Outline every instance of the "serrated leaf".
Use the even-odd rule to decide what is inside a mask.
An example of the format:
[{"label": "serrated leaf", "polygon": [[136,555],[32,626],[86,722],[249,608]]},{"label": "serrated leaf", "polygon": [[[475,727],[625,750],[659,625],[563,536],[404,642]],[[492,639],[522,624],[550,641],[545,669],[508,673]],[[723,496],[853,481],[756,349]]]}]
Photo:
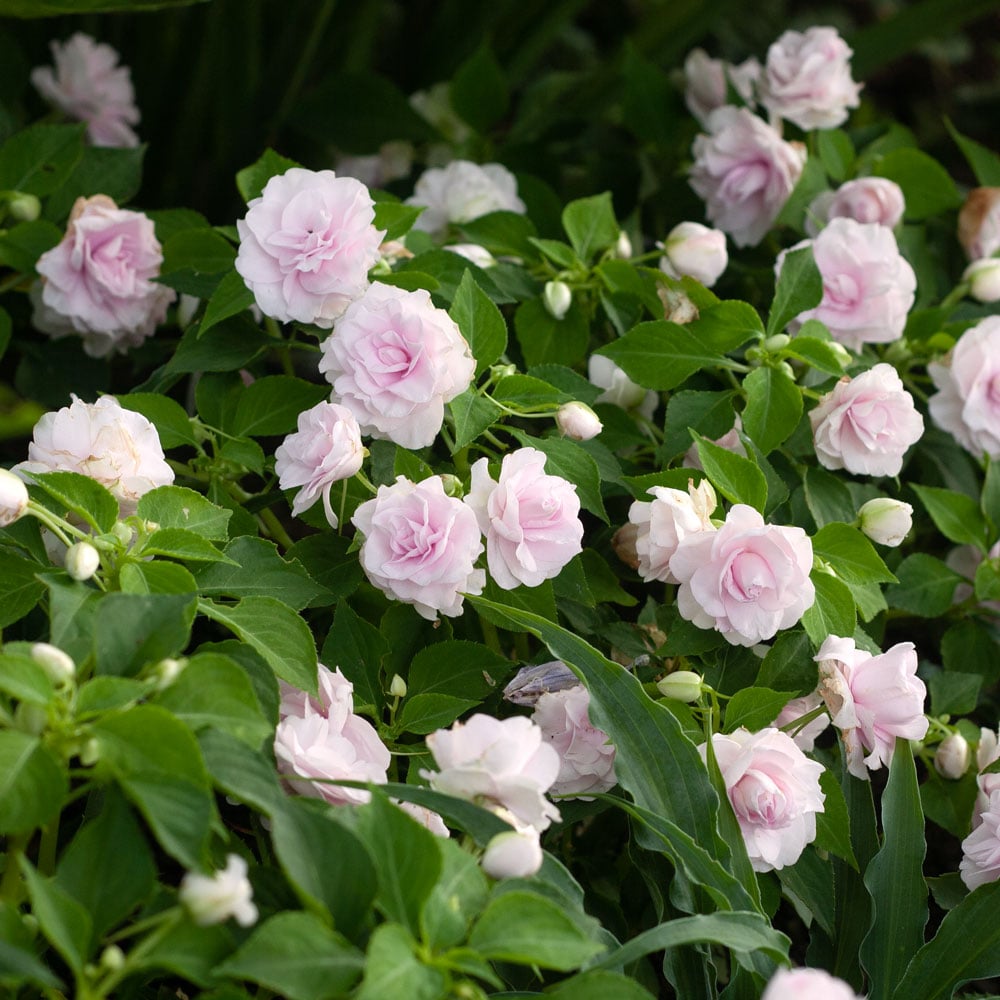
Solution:
[{"label": "serrated leaf", "polygon": [[766,455],[783,443],[796,428],[803,411],[802,393],[794,381],[778,368],[760,367],[750,372],[743,383],[747,396],[747,404],[741,415],[744,430],[762,451]]},{"label": "serrated leaf", "polygon": [[26,833],[44,825],[59,811],[68,789],[68,780],[65,769],[48,748],[34,735],[12,729],[0,731],[0,834]]},{"label": "serrated leaf", "polygon": [[171,527],[184,528],[212,541],[224,541],[228,539],[228,525],[232,512],[209,501],[199,493],[185,487],[171,485],[154,489],[140,498],[137,508],[138,516],[163,528]]},{"label": "serrated leaf", "polygon": [[813,643],[818,646],[830,635],[853,636],[856,625],[855,599],[845,583],[830,574],[813,570],[811,577],[816,593],[814,604],[803,615],[801,621]]},{"label": "serrated leaf", "polygon": [[781,332],[795,317],[819,304],[823,296],[823,280],[814,259],[811,245],[788,251],[782,260],[781,270],[777,280],[774,300],[768,320],[767,336]]},{"label": "serrated leaf", "polygon": [[503,411],[487,396],[482,395],[470,388],[451,401],[448,406],[455,424],[455,433],[454,452],[463,449],[503,416]]},{"label": "serrated leaf", "polygon": [[477,377],[498,359],[507,348],[507,329],[505,321],[498,308],[476,282],[468,269],[463,276],[448,313],[458,325],[469,346],[476,361],[476,373]]},{"label": "serrated leaf", "polygon": [[691,433],[697,447],[699,458],[707,476],[718,491],[731,502],[747,504],[763,513],[767,500],[767,482],[763,473],[754,462],[720,447],[692,430]]},{"label": "serrated leaf", "polygon": [[571,202],[563,209],[562,218],[563,226],[577,255],[586,263],[598,250],[602,250],[616,243],[620,230],[615,216],[610,192],[606,192]]},{"label": "serrated leaf", "polygon": [[913,488],[938,528],[950,540],[959,544],[971,544],[985,554],[987,547],[987,525],[977,502],[965,494],[942,488],[914,484]]},{"label": "serrated leaf", "polygon": [[240,193],[246,202],[259,197],[268,180],[273,176],[283,174],[289,169],[300,164],[277,153],[268,147],[255,163],[239,171],[236,175],[236,185]]}]

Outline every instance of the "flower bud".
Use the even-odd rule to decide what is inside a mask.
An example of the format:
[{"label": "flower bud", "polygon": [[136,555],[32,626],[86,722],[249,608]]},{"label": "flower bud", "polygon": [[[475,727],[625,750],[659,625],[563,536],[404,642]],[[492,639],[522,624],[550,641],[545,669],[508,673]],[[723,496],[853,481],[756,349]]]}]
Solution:
[{"label": "flower bud", "polygon": [[100,959],[100,966],[104,969],[115,971],[119,970],[125,966],[125,957],[124,953],[120,947],[116,945],[109,945],[102,951]]},{"label": "flower bud", "polygon": [[7,214],[14,222],[26,222],[38,220],[41,210],[41,204],[39,198],[33,194],[18,191],[11,192],[7,202]]},{"label": "flower bud", "polygon": [[912,515],[913,509],[910,504],[887,497],[881,497],[866,502],[859,510],[860,527],[864,534],[874,542],[891,547],[899,546],[912,527]]},{"label": "flower bud", "polygon": [[14,719],[16,728],[31,735],[38,736],[44,731],[48,722],[48,713],[43,706],[28,702],[20,702],[15,710]]},{"label": "flower bud", "polygon": [[625,260],[631,259],[633,252],[632,244],[627,234],[623,230],[619,235],[613,251],[613,256],[618,259]]},{"label": "flower bud", "polygon": [[450,497],[462,498],[464,491],[461,480],[457,476],[447,473],[438,475],[442,482],[445,494]]},{"label": "flower bud", "polygon": [[612,547],[620,560],[626,565],[634,569],[638,569],[639,563],[639,558],[636,546],[639,530],[638,525],[629,521],[613,535],[612,542]]},{"label": "flower bud", "polygon": [[18,476],[6,469],[0,469],[0,527],[5,527],[11,524],[22,516],[27,508],[29,497],[25,483]]},{"label": "flower bud", "polygon": [[836,341],[830,341],[827,345],[834,353],[842,367],[846,369],[853,361],[853,357],[844,345]]},{"label": "flower bud", "polygon": [[545,284],[543,295],[543,301],[546,309],[555,320],[563,320],[572,303],[572,292],[568,285],[561,281],[550,281]]},{"label": "flower bud", "polygon": [[695,672],[686,670],[672,672],[655,683],[661,694],[668,698],[685,703],[694,703],[700,698],[702,687],[702,677]]},{"label": "flower bud", "polygon": [[396,698],[402,698],[406,696],[407,692],[407,685],[404,679],[398,674],[394,674],[391,681],[389,691],[390,695]]},{"label": "flower bud", "polygon": [[691,299],[684,292],[674,289],[661,286],[657,288],[657,294],[664,308],[664,318],[669,322],[684,325],[693,322],[699,318],[699,310]]},{"label": "flower bud", "polygon": [[487,874],[496,879],[529,877],[538,871],[543,861],[543,855],[537,831],[530,829],[524,832],[513,830],[496,835],[488,843],[482,859],[482,868]]},{"label": "flower bud", "polygon": [[115,538],[119,541],[121,545],[126,546],[130,545],[133,539],[134,534],[133,529],[123,522],[118,520],[113,526],[111,531]]},{"label": "flower bud", "polygon": [[948,736],[938,745],[933,761],[935,769],[942,777],[953,780],[958,780],[965,774],[969,767],[971,755],[968,743],[960,733],[954,732]]},{"label": "flower bud", "polygon": [[992,303],[1000,300],[1000,259],[994,258],[986,258],[974,261],[963,272],[963,280],[969,283],[969,293],[971,297],[982,303]]},{"label": "flower bud", "polygon": [[96,572],[100,566],[100,555],[96,548],[88,542],[83,541],[72,544],[67,550],[64,564],[67,571],[74,580],[83,581],[90,579]]},{"label": "flower bud", "polygon": [[100,745],[97,739],[91,738],[84,743],[79,753],[79,759],[82,766],[89,767],[94,766],[100,758]]},{"label": "flower bud", "polygon": [[682,222],[671,231],[663,245],[665,255],[660,261],[660,269],[672,277],[690,276],[708,287],[712,287],[728,266],[728,258],[725,233],[694,222]]},{"label": "flower bud", "polygon": [[600,433],[603,428],[602,422],[590,407],[579,401],[572,401],[561,406],[555,416],[557,426],[563,435],[574,440],[582,441],[591,439]]},{"label": "flower bud", "polygon": [[790,343],[791,339],[787,334],[779,333],[766,338],[763,343],[764,349],[771,352],[776,352],[785,348]]},{"label": "flower bud", "polygon": [[75,676],[76,667],[72,658],[62,650],[55,646],[44,642],[34,643],[31,649],[31,659],[40,666],[52,682],[57,686],[61,686],[72,681]]},{"label": "flower bud", "polygon": [[187,659],[164,658],[154,666],[153,673],[156,683],[157,690],[163,690],[170,686],[180,676],[187,664]]}]

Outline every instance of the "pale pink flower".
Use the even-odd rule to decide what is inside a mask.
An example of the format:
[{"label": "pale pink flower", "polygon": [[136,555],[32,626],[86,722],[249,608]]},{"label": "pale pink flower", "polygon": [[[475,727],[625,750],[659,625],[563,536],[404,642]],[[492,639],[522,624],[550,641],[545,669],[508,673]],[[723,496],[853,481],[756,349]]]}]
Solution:
[{"label": "pale pink flower", "polygon": [[809,577],[813,561],[812,542],[801,528],[765,524],[759,511],[739,503],[731,508],[722,527],[714,532],[696,532],[683,537],[669,563],[670,571],[680,583],[676,604],[682,617],[701,628],[714,629],[733,645],[752,646],[772,638],[778,631],[795,625],[815,600],[815,589]]},{"label": "pale pink flower", "polygon": [[792,700],[787,703],[772,724],[774,728],[785,730],[785,726],[792,726],[787,731],[799,748],[804,752],[812,752],[816,738],[824,732],[831,722],[826,710],[800,728],[795,725],[800,719],[811,713],[824,703],[816,691],[804,696]]},{"label": "pale pink flower", "polygon": [[[822,765],[809,759],[787,734],[771,727],[754,734],[742,727],[729,734],[714,733],[712,737],[713,750],[753,868],[760,873],[780,869],[796,862],[805,848],[816,837],[816,814],[824,811],[825,796],[820,787]],[[707,745],[703,744],[698,748],[704,761],[707,757]]]},{"label": "pale pink flower", "polygon": [[827,208],[827,220],[840,217],[849,218],[863,224],[876,223],[892,229],[901,221],[905,210],[905,200],[902,190],[897,183],[886,178],[869,176],[845,182],[834,192]]},{"label": "pale pink flower", "polygon": [[463,223],[496,211],[506,211],[525,214],[526,206],[517,193],[517,180],[511,172],[498,163],[477,164],[466,160],[454,160],[445,167],[427,169],[416,182],[413,195],[406,200],[406,204],[425,208],[412,228],[432,233],[442,233],[453,223]]},{"label": "pale pink flower", "polygon": [[446,839],[450,837],[450,831],[439,814],[428,808],[413,802],[397,801],[397,805],[414,820],[435,835]]},{"label": "pale pink flower", "polygon": [[990,795],[986,808],[978,814],[978,821],[974,829],[962,842],[963,857],[960,863],[960,873],[963,883],[971,890],[1000,878],[1000,789]]},{"label": "pale pink flower", "polygon": [[340,405],[323,401],[298,416],[296,432],[287,436],[275,452],[275,468],[281,489],[301,488],[292,502],[292,515],[298,516],[310,507],[321,497],[328,522],[335,528],[338,519],[331,506],[330,494],[333,483],[350,478],[360,470],[365,454],[357,421],[348,409]]},{"label": "pale pink flower", "polygon": [[542,731],[546,740],[559,753],[560,763],[559,774],[551,788],[551,794],[586,799],[593,794],[607,791],[617,784],[614,766],[616,752],[606,733],[594,726],[589,719],[590,693],[583,685],[579,684],[566,690],[542,693],[535,704],[532,720]]},{"label": "pale pink flower", "polygon": [[413,605],[424,618],[435,620],[438,612],[450,617],[462,615],[464,594],[480,594],[485,584],[485,571],[475,568],[475,562],[484,549],[475,512],[460,500],[446,495],[441,479],[435,476],[416,484],[400,476],[392,486],[380,486],[376,498],[359,505],[351,521],[365,537],[358,557],[370,582],[391,598]]},{"label": "pale pink flower", "polygon": [[241,243],[234,265],[265,315],[286,322],[296,321],[328,328],[368,286],[368,272],[379,259],[379,247],[385,232],[374,228],[374,204],[366,187],[354,178],[337,176],[332,170],[314,171],[296,167],[269,179],[260,196],[249,201],[245,218],[236,221]]},{"label": "pale pink flower", "polygon": [[333,386],[333,398],[353,413],[365,434],[388,439],[406,448],[418,449],[432,444],[444,420],[444,406],[470,386],[475,372],[475,360],[458,327],[445,310],[435,307],[426,290],[407,291],[377,282],[341,316],[334,334],[323,343],[319,369]]},{"label": "pale pink flower", "polygon": [[955,731],[947,735],[938,746],[933,757],[933,765],[938,774],[950,780],[958,780],[967,772],[971,758],[970,748],[968,742],[959,732]]},{"label": "pale pink flower", "polygon": [[522,585],[534,587],[557,575],[582,548],[583,525],[579,517],[580,504],[575,485],[560,477],[544,473],[546,455],[534,448],[523,448],[504,456],[497,482],[489,475],[487,458],[480,459],[472,466],[470,490],[464,501],[477,517],[480,529],[486,537],[487,562],[492,577],[499,587],[508,591]]},{"label": "pale pink flower", "polygon": [[581,401],[572,401],[561,405],[555,416],[556,423],[561,433],[565,436],[578,441],[589,440],[598,435],[603,428],[603,424],[591,408]]},{"label": "pale pink flower", "polygon": [[1000,247],[1000,187],[979,187],[971,190],[958,216],[958,238],[969,260],[977,260],[992,257]]},{"label": "pale pink flower", "polygon": [[958,443],[978,459],[985,452],[992,458],[1000,457],[1000,316],[989,316],[963,333],[948,356],[941,362],[929,363],[928,370],[938,391],[928,401],[928,409],[935,424],[953,435]]},{"label": "pale pink flower", "polygon": [[1000,772],[986,772],[986,769],[1000,758],[1000,743],[997,732],[981,727],[980,740],[976,750],[977,780],[977,796],[972,817],[972,828],[976,829],[982,821],[981,816],[989,808],[990,800],[994,793],[1000,792]]},{"label": "pale pink flower", "polygon": [[768,983],[760,1000],[862,1000],[847,983],[833,976],[821,969],[801,968],[797,969],[779,969]]},{"label": "pale pink flower", "polygon": [[[846,218],[834,218],[813,240],[800,242],[792,250],[811,244],[815,262],[823,279],[823,297],[819,305],[800,314],[790,325],[794,331],[809,318],[824,322],[835,340],[856,351],[866,343],[883,343],[896,340],[901,336],[915,298],[916,280],[912,267],[901,255],[892,230],[877,224],[862,224]],[[786,255],[784,250],[778,257],[775,270],[779,276]]]},{"label": "pale pink flower", "polygon": [[159,274],[163,258],[152,221],[142,213],[118,208],[112,199],[102,194],[87,198],[78,198],[71,211],[65,235],[58,245],[39,256],[36,269],[43,279],[40,294],[35,296],[34,326],[56,338],[71,335],[81,336],[85,352],[97,358],[141,344],[165,318],[168,305],[175,299],[175,291],[154,281]]},{"label": "pale pink flower", "polygon": [[626,410],[635,410],[647,419],[651,418],[659,402],[659,394],[652,390],[647,390],[631,380],[622,369],[609,358],[593,353],[588,360],[588,380],[603,390],[594,403],[609,403]]},{"label": "pale pink flower", "polygon": [[664,256],[660,258],[659,266],[662,271],[673,278],[688,276],[693,278],[709,288],[713,286],[725,270],[728,264],[725,234],[721,230],[713,229],[696,222],[682,222],[673,228],[662,245]]},{"label": "pale pink flower", "polygon": [[331,671],[320,663],[319,672],[320,689],[318,699],[283,683],[278,725],[275,733],[274,750],[279,770],[292,788],[305,795],[322,798],[334,804],[361,804],[371,799],[369,791],[327,783],[336,780],[350,780],[385,784],[390,758],[389,752],[370,723],[353,712],[353,686],[339,670]]},{"label": "pale pink flower", "polygon": [[114,397],[104,396],[92,405],[74,397],[70,406],[45,414],[35,426],[32,441],[28,447],[28,459],[11,470],[29,480],[32,473],[68,471],[88,476],[107,488],[118,500],[123,517],[134,513],[140,497],[152,489],[173,483],[174,473],[165,460],[156,429],[143,415],[123,408]]},{"label": "pale pink flower", "polygon": [[9,526],[21,517],[26,511],[29,501],[29,496],[24,481],[12,472],[6,469],[0,468],[0,528]]},{"label": "pale pink flower", "polygon": [[917,659],[914,643],[899,643],[877,656],[857,648],[854,639],[831,635],[823,643],[816,656],[821,678],[819,691],[827,705],[833,724],[841,731],[848,769],[856,777],[867,779],[869,770],[876,770],[890,761],[897,738],[921,740],[929,727],[923,709],[927,688],[916,675]]},{"label": "pale pink flower", "polygon": [[650,502],[634,501],[629,510],[629,521],[637,527],[635,543],[639,574],[646,583],[657,580],[669,583],[679,582],[671,573],[669,563],[681,540],[689,534],[700,532],[714,532],[716,528],[710,518],[717,505],[717,498],[711,485],[706,478],[696,488],[691,481],[686,491],[665,487],[652,487],[646,492],[655,498]]},{"label": "pale pink flower", "polygon": [[696,136],[692,149],[694,161],[689,180],[691,187],[706,203],[706,217],[718,228],[729,234],[737,246],[756,245],[762,240],[777,218],[801,175],[806,155],[804,149],[784,141],[775,129],[746,109],[727,106],[713,111],[707,122],[708,134]]},{"label": "pale pink flower", "polygon": [[786,31],[769,48],[760,84],[760,100],[771,113],[792,122],[804,130],[834,128],[846,120],[849,108],[858,107],[861,86],[852,80],[850,62],[852,51],[833,27],[813,27],[804,32]]},{"label": "pale pink flower", "polygon": [[258,911],[252,900],[252,887],[247,876],[248,866],[246,860],[235,854],[228,854],[225,868],[209,876],[189,871],[181,881],[178,893],[178,901],[187,909],[195,923],[200,926],[208,926],[225,922],[232,916],[242,928],[251,926],[257,921]]},{"label": "pale pink flower", "polygon": [[890,364],[880,363],[851,379],[845,377],[823,396],[809,415],[817,458],[825,468],[833,470],[846,469],[849,473],[873,476],[895,476],[901,471],[905,451],[922,437],[924,426],[923,419],[895,369]]},{"label": "pale pink flower", "polygon": [[87,124],[88,137],[93,145],[109,147],[136,147],[140,143],[132,127],[140,120],[129,68],[118,65],[119,55],[112,47],[98,42],[84,33],[77,32],[64,43],[50,42],[55,67],[37,67],[31,71],[31,82],[46,100],[70,117]]},{"label": "pale pink flower", "polygon": [[512,830],[495,835],[486,846],[481,863],[483,870],[493,879],[510,878],[527,878],[538,871],[543,861],[543,855],[538,832],[530,828],[523,830]]},{"label": "pale pink flower", "polygon": [[754,88],[762,70],[757,59],[751,58],[738,65],[732,65],[722,60],[711,58],[702,48],[695,48],[689,52],[684,65],[685,89],[685,103],[692,114],[703,126],[712,111],[728,103],[728,86],[732,85],[737,94],[747,103],[752,103]]},{"label": "pale pink flower", "polygon": [[[736,413],[733,427],[722,436],[713,440],[713,443],[735,454],[745,457],[747,453],[740,435],[742,428],[742,423],[740,415]],[[683,457],[682,464],[685,468],[703,470],[696,443],[693,443]]]},{"label": "pale pink flower", "polygon": [[526,717],[515,717],[499,720],[483,714],[475,714],[465,722],[456,722],[450,729],[437,731],[427,736],[427,745],[440,771],[436,772],[420,771],[434,789],[494,809],[506,809],[512,814],[516,822],[540,832],[560,817],[559,811],[543,797],[559,776],[560,764],[558,752],[545,740],[541,729]]}]

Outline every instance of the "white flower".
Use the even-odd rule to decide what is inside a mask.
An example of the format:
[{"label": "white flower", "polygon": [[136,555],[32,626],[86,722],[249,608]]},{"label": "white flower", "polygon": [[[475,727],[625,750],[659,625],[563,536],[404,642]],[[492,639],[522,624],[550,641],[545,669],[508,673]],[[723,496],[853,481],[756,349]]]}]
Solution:
[{"label": "white flower", "polygon": [[543,858],[538,832],[530,829],[525,831],[512,830],[495,835],[487,845],[481,862],[483,870],[493,878],[526,878],[536,873],[541,866]]},{"label": "white flower", "polygon": [[406,200],[406,204],[423,207],[424,211],[412,228],[433,233],[443,232],[452,223],[462,223],[496,211],[504,210],[524,214],[527,208],[517,194],[517,183],[513,174],[498,163],[478,164],[465,160],[455,160],[443,168],[430,168],[417,180],[413,195]]},{"label": "white flower", "polygon": [[7,469],[0,469],[0,527],[5,527],[11,524],[22,516],[27,508],[29,497],[26,486],[22,479]]},{"label": "white flower", "polygon": [[605,391],[594,401],[610,403],[626,410],[634,409],[647,419],[651,418],[659,402],[659,394],[652,390],[648,391],[631,380],[622,369],[609,358],[593,353],[588,360],[588,380]]},{"label": "white flower", "polygon": [[233,916],[242,927],[251,926],[257,921],[258,911],[252,900],[252,887],[247,877],[247,862],[237,854],[228,854],[226,868],[209,877],[191,872],[187,873],[182,880],[178,895],[180,901],[189,912],[195,923],[202,927],[221,923]]}]

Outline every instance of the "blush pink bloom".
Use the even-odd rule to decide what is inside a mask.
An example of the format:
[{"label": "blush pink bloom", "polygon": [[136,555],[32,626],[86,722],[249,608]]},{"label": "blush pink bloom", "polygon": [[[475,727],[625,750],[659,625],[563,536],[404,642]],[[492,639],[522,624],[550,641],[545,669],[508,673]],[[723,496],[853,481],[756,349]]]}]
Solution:
[{"label": "blush pink bloom", "polygon": [[88,137],[93,145],[108,147],[137,147],[140,141],[132,128],[140,120],[129,68],[118,65],[119,54],[110,46],[96,42],[92,37],[78,31],[63,44],[55,41],[50,42],[55,67],[36,67],[31,73],[32,84],[46,100],[70,117],[87,124]]},{"label": "blush pink bloom", "polygon": [[889,763],[897,738],[920,740],[926,735],[928,724],[923,709],[926,692],[925,684],[916,676],[917,658],[913,642],[898,643],[882,654],[874,655],[857,648],[854,639],[831,635],[824,641],[815,658],[821,677],[819,692],[826,703],[833,723],[841,732],[848,768],[851,774],[867,780],[869,770],[876,770]]},{"label": "blush pink bloom", "polygon": [[165,318],[168,305],[177,297],[175,291],[154,281],[159,274],[163,258],[152,220],[141,213],[118,208],[114,201],[103,194],[75,201],[64,237],[57,246],[39,256],[36,269],[43,279],[33,319],[35,326],[57,338],[74,334],[82,338],[85,352],[97,358],[141,344]]},{"label": "blush pink bloom", "polygon": [[786,730],[800,749],[807,753],[813,750],[816,738],[826,730],[830,723],[830,718],[826,710],[800,728],[797,724],[799,720],[821,706],[823,702],[819,695],[814,692],[804,696],[793,699],[786,704],[772,724],[774,728],[783,729],[791,725],[792,729]]},{"label": "blush pink bloom", "polygon": [[646,492],[655,498],[650,502],[634,501],[629,510],[629,522],[637,527],[635,546],[639,574],[646,583],[656,580],[675,584],[679,582],[670,571],[669,562],[683,538],[694,533],[716,531],[710,517],[717,505],[716,493],[707,479],[696,487],[689,481],[688,491],[664,487],[652,487]]},{"label": "blush pink bloom", "polygon": [[486,540],[487,561],[491,576],[501,589],[510,590],[522,585],[534,587],[558,575],[568,562],[582,550],[583,525],[579,517],[580,504],[575,485],[560,477],[543,473],[547,456],[534,448],[523,448],[504,456],[497,482],[489,475],[487,458],[480,459],[472,466],[470,491],[464,501],[474,513]]},{"label": "blush pink bloom", "polygon": [[433,621],[439,612],[450,617],[462,615],[464,594],[480,594],[485,584],[485,571],[475,568],[475,562],[484,549],[475,512],[460,500],[446,495],[441,478],[435,476],[416,484],[400,476],[392,486],[380,486],[376,498],[359,505],[351,521],[365,537],[359,555],[362,567],[371,583],[393,599],[412,604],[423,617]]},{"label": "blush pink bloom", "polygon": [[391,756],[371,724],[353,712],[353,686],[339,670],[331,671],[320,663],[319,668],[319,697],[312,697],[284,683],[274,744],[274,749],[279,771],[294,789],[305,795],[322,798],[334,804],[362,804],[370,799],[369,791],[326,783],[335,780],[351,780],[385,784]]},{"label": "blush pink bloom", "polygon": [[506,809],[517,823],[540,832],[560,817],[558,809],[544,797],[559,775],[560,765],[558,752],[545,740],[541,729],[526,717],[515,717],[499,720],[483,714],[474,714],[465,722],[456,722],[450,729],[437,731],[427,736],[427,745],[440,771],[420,771],[436,790],[483,805],[491,810]]},{"label": "blush pink bloom", "polygon": [[992,458],[1000,457],[1000,316],[989,316],[963,333],[948,356],[943,361],[929,364],[928,370],[938,391],[929,399],[928,408],[934,424],[953,435],[958,443],[978,459],[984,452]]},{"label": "blush pink bloom", "polygon": [[713,111],[707,122],[708,134],[696,136],[692,149],[694,161],[689,180],[691,187],[706,203],[706,217],[718,228],[730,235],[737,246],[756,246],[771,228],[800,177],[805,161],[805,149],[784,141],[775,129],[745,109],[726,106]]},{"label": "blush pink bloom", "polygon": [[614,766],[616,752],[606,733],[592,725],[589,718],[590,693],[582,684],[566,690],[542,693],[535,704],[532,720],[542,731],[546,740],[558,753],[560,760],[559,773],[550,790],[552,794],[586,799],[595,793],[602,793],[614,787],[617,782]]},{"label": "blush pink bloom", "polygon": [[682,222],[673,228],[662,245],[664,254],[658,265],[663,272],[674,278],[690,276],[710,289],[725,270],[728,264],[725,234],[720,230],[712,229],[697,222]]},{"label": "blush pink bloom", "polygon": [[780,630],[795,625],[815,600],[815,589],[809,577],[813,562],[812,542],[801,528],[765,524],[759,511],[739,503],[731,508],[723,526],[714,532],[697,532],[683,537],[669,563],[669,570],[680,583],[676,604],[682,617],[701,628],[714,629],[733,645],[752,646],[772,638]]},{"label": "blush pink bloom", "polygon": [[123,408],[114,397],[104,396],[91,405],[74,397],[70,406],[45,414],[34,427],[32,442],[28,445],[28,460],[15,466],[12,471],[29,479],[32,473],[68,471],[88,476],[107,488],[118,500],[123,517],[134,513],[140,497],[157,487],[172,484],[175,474],[166,462],[157,432],[153,424],[140,414]]},{"label": "blush pink bloom", "polygon": [[809,415],[817,458],[825,468],[833,470],[845,469],[852,474],[875,476],[895,476],[901,471],[905,451],[921,438],[924,428],[923,419],[895,369],[890,364],[881,363],[851,379],[844,378],[835,385],[832,391],[823,396]]},{"label": "blush pink bloom", "polygon": [[813,27],[804,32],[786,31],[769,48],[760,84],[760,100],[772,114],[788,120],[805,130],[834,128],[846,120],[849,108],[858,107],[861,86],[852,80],[850,62],[852,51],[833,27]]},{"label": "blush pink bloom", "polygon": [[1000,187],[978,187],[971,191],[959,214],[958,221],[958,238],[969,260],[977,260],[992,257],[1000,247]]},{"label": "blush pink bloom", "polygon": [[[712,737],[713,750],[753,868],[760,873],[793,865],[816,836],[816,814],[824,811],[825,796],[820,787],[822,765],[809,759],[787,734],[770,727],[754,734],[742,727],[729,734],[715,733]],[[703,760],[707,759],[707,746],[703,744],[698,748]]]},{"label": "blush pink bloom", "polygon": [[360,470],[365,454],[357,421],[349,410],[340,405],[323,401],[298,416],[296,432],[287,436],[275,452],[275,468],[281,489],[301,488],[293,500],[292,516],[300,515],[322,497],[326,518],[332,527],[337,527],[337,518],[330,503],[330,493],[333,483],[350,478]]},{"label": "blush pink bloom", "polygon": [[462,223],[496,211],[506,211],[524,214],[527,208],[517,193],[517,180],[511,172],[498,163],[478,164],[465,160],[454,160],[445,167],[427,169],[416,182],[413,195],[406,200],[406,204],[425,208],[412,228],[432,233],[443,233],[451,223]]},{"label": "blush pink bloom", "polygon": [[361,298],[350,306],[337,324],[336,332],[323,343],[319,369],[333,386],[333,398],[353,413],[365,434],[388,439],[406,448],[417,449],[432,444],[442,425],[445,405],[469,387],[475,372],[475,361],[458,327],[445,310],[435,307],[426,290],[409,291],[375,282]]},{"label": "blush pink bloom", "polygon": [[1000,792],[1000,772],[986,772],[987,768],[1000,758],[1000,744],[997,732],[981,727],[980,740],[976,750],[977,780],[977,797],[972,818],[972,830],[976,829],[982,821],[982,814],[988,810],[992,794]]},{"label": "blush pink bloom", "polygon": [[1000,791],[995,791],[990,795],[986,808],[978,814],[978,821],[973,830],[962,842],[963,855],[959,869],[963,883],[971,890],[1000,878]]},{"label": "blush pink bloom", "polygon": [[847,983],[820,969],[801,968],[799,969],[779,969],[768,983],[760,1000],[862,1000]]},{"label": "blush pink bloom", "polygon": [[283,322],[297,321],[328,328],[368,286],[368,272],[379,260],[379,247],[385,232],[374,227],[374,204],[366,187],[354,178],[337,176],[332,170],[314,171],[296,167],[269,179],[260,196],[249,201],[246,217],[236,222],[241,244],[234,264],[264,314]]},{"label": "blush pink bloom", "polygon": [[689,110],[704,126],[711,112],[728,103],[728,89],[731,84],[739,96],[748,104],[752,103],[755,83],[759,78],[761,67],[754,57],[736,66],[722,60],[711,58],[702,48],[695,48],[689,52],[684,65],[685,91],[685,102]]},{"label": "blush pink bloom", "polygon": [[901,221],[905,210],[905,200],[902,190],[896,182],[880,177],[862,177],[844,183],[834,193],[827,209],[827,219],[843,217],[852,219],[862,224],[876,223],[892,229]]}]

